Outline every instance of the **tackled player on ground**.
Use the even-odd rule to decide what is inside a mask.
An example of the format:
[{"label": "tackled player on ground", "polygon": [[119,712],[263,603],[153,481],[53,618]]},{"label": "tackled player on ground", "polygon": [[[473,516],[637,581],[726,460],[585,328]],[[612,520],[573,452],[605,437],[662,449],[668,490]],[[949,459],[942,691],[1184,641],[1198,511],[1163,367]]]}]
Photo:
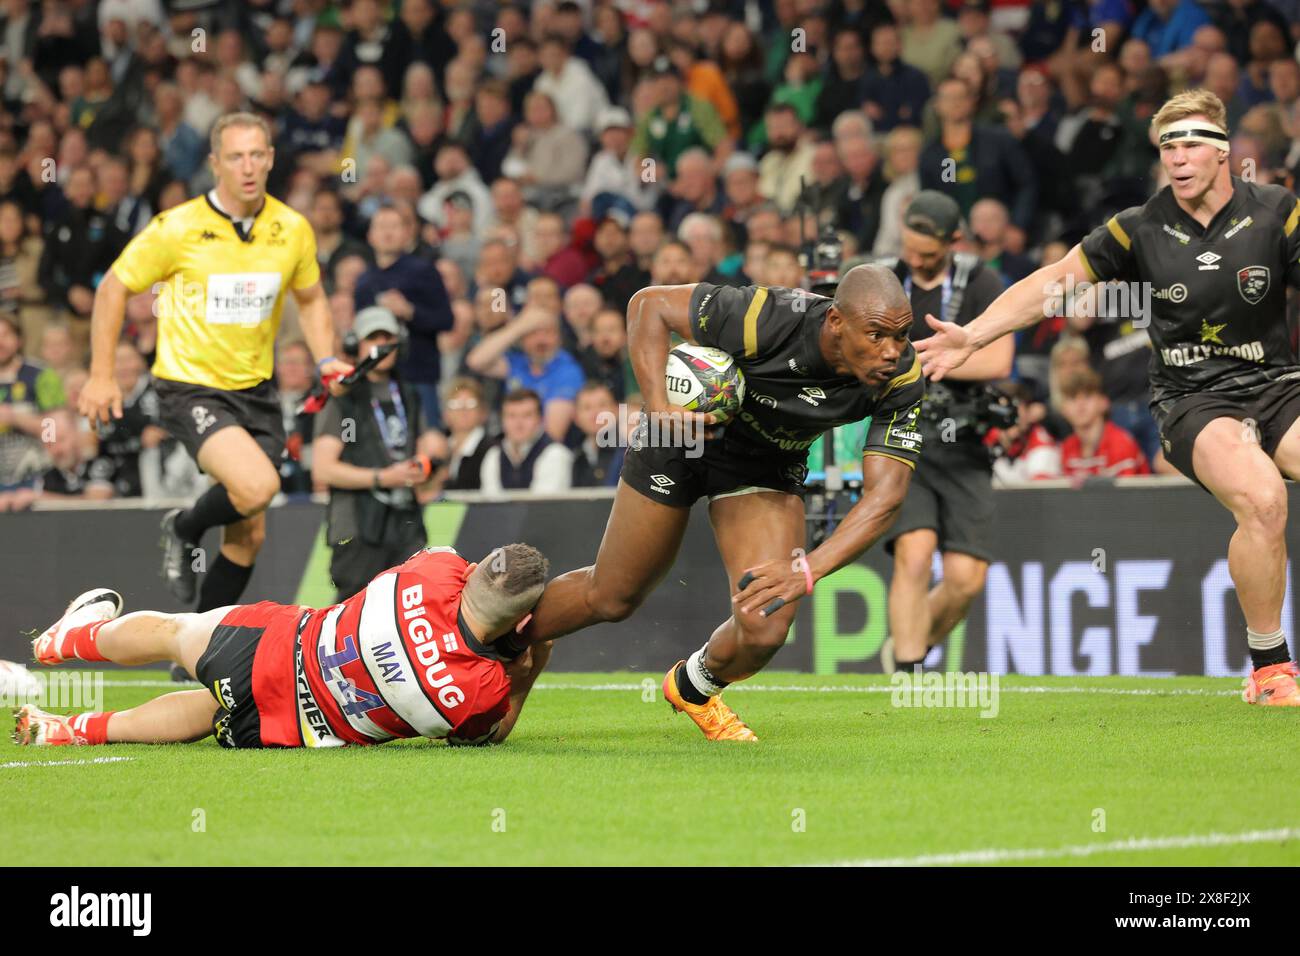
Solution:
[{"label": "tackled player on ground", "polygon": [[74,598],[65,615],[33,641],[33,656],[48,667],[72,660],[138,665],[170,661],[195,674],[206,689],[171,692],[127,711],[60,716],[27,704],[16,712],[15,742],[26,745],[79,745],[192,742],[213,734],[224,748],[359,746],[421,736],[460,744],[499,743],[511,732],[533,683],[549,658],[549,644],[507,651],[498,639],[525,624],[544,587],[547,561],[535,548],[515,543],[492,551],[481,564],[469,563],[449,548],[427,548],[379,575],[348,601],[321,610],[269,602],[181,614],[141,611],[121,616],[122,598],[103,587]]}]

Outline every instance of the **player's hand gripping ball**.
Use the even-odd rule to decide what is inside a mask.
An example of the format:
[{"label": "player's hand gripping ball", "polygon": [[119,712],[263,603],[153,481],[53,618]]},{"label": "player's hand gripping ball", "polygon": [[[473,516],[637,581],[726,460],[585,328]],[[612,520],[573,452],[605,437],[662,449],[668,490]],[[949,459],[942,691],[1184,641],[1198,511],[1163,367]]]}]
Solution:
[{"label": "player's hand gripping ball", "polygon": [[743,373],[730,355],[722,350],[696,345],[682,344],[673,349],[669,355],[666,370],[667,397],[670,404],[692,411],[714,414],[716,423],[721,424],[731,419],[739,410],[744,399],[745,385]]}]

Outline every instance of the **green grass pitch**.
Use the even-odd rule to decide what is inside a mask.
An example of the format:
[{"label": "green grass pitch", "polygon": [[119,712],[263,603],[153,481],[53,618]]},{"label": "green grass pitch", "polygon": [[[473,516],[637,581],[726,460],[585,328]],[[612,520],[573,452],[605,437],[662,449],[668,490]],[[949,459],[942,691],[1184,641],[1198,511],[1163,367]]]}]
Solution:
[{"label": "green grass pitch", "polygon": [[[223,751],[211,739],[192,745],[36,749],[0,743],[0,797],[10,809],[0,827],[0,865],[543,865],[817,864],[854,861],[1149,865],[1300,864],[1300,816],[1287,758],[1299,713],[1246,706],[1235,694],[1238,681],[1206,679],[1003,678],[997,717],[981,718],[977,709],[895,708],[885,678],[764,673],[726,696],[762,739],[758,745],[708,745],[684,716],[671,713],[654,680],[642,674],[582,675],[544,674],[511,741],[494,749],[454,749],[427,740],[336,751]],[[164,686],[113,686],[105,688],[108,708],[122,709],[166,691]],[[110,681],[164,680],[157,672],[114,672]]]}]

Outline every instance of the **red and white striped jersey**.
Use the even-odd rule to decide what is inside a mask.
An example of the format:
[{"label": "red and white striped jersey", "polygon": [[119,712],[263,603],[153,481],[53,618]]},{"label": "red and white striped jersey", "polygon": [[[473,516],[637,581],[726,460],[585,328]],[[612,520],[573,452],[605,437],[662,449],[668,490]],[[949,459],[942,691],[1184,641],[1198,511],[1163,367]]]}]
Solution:
[{"label": "red and white striped jersey", "polygon": [[1067,437],[1061,444],[1062,469],[1065,476],[1071,478],[1104,477],[1123,477],[1150,474],[1150,469],[1144,454],[1132,434],[1107,419],[1097,446],[1090,454],[1085,454],[1081,440],[1077,433]]},{"label": "red and white striped jersey", "polygon": [[311,747],[377,743],[400,737],[443,738],[452,733],[464,740],[478,740],[492,733],[507,712],[510,685],[503,666],[465,625],[459,614],[461,594],[469,573],[469,563],[448,547],[421,551],[402,564],[379,575],[361,592],[339,605],[315,611],[301,633],[301,651],[296,656],[298,715],[303,745]]}]

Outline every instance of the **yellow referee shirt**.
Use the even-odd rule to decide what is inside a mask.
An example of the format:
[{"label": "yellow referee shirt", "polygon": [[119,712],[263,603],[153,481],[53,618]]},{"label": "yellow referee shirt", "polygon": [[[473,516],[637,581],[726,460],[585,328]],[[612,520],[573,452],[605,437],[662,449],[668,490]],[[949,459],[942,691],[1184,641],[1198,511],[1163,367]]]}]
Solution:
[{"label": "yellow referee shirt", "polygon": [[159,324],[154,375],[160,378],[226,390],[250,389],[273,376],[274,349],[286,290],[308,288],[320,280],[313,229],[303,216],[269,195],[245,237],[234,221],[204,195],[159,214],[127,245],[111,269],[134,294],[151,289],[159,296],[154,306]]}]

